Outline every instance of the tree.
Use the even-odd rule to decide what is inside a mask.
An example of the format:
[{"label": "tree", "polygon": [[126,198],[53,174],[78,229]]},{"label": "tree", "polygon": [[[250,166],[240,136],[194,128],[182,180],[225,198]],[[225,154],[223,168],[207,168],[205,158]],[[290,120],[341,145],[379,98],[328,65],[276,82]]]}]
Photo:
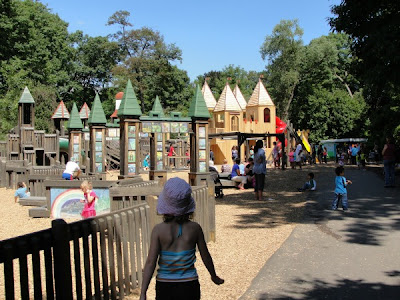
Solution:
[{"label": "tree", "polygon": [[284,119],[288,118],[289,109],[294,96],[295,90],[300,80],[299,73],[301,59],[302,55],[303,43],[302,39],[303,31],[298,24],[298,20],[281,20],[279,24],[275,26],[271,35],[267,35],[263,44],[260,49],[261,56],[264,60],[268,58],[267,75],[268,81],[272,87],[271,92],[277,108],[277,114]]},{"label": "tree", "polygon": [[[330,26],[336,31],[346,33],[350,36],[352,55],[357,58],[352,65],[364,87],[364,96],[370,107],[369,113],[371,117],[371,135],[373,140],[383,142],[384,136],[400,133],[400,80],[399,70],[400,66],[400,57],[398,49],[400,49],[400,2],[387,0],[378,1],[368,0],[364,1],[348,0],[343,0],[340,5],[333,6],[332,11],[336,16],[330,19]],[[400,144],[400,134],[397,140]]]},{"label": "tree", "polygon": [[[124,36],[119,35],[119,43],[125,43],[127,49],[120,63],[113,68],[114,82],[114,86],[125,86],[128,77],[130,78],[141,105],[142,112],[147,112],[151,110],[155,97],[159,94],[162,104],[166,109],[171,110],[175,109],[180,104],[185,104],[190,100],[192,88],[187,73],[172,65],[172,62],[181,61],[182,51],[174,44],[166,44],[163,37],[159,32],[147,27],[142,28],[126,30]],[[126,19],[123,20],[127,24]]]},{"label": "tree", "polygon": [[322,139],[333,138],[339,138],[363,135],[365,131],[365,120],[369,119],[365,112],[367,107],[361,93],[358,81],[351,75],[349,67],[353,58],[350,52],[348,37],[344,34],[332,34],[312,40],[304,49],[299,73],[301,79],[298,83],[290,110],[291,120],[296,128],[311,129],[310,137],[311,141],[316,142]]},{"label": "tree", "polygon": [[205,78],[209,79],[208,80],[208,84],[214,95],[217,101],[219,97],[227,82],[229,82],[232,90],[237,83],[245,99],[248,100],[250,97],[259,78],[261,73],[254,71],[247,71],[239,66],[229,65],[224,67],[221,71],[212,71],[208,72],[203,75],[199,75],[195,81],[195,82],[201,86],[204,82]]}]

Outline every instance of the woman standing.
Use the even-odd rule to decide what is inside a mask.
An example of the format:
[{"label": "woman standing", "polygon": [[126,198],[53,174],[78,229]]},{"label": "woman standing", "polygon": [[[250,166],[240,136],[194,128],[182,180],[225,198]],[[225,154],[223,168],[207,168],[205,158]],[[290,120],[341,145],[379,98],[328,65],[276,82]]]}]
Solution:
[{"label": "woman standing", "polygon": [[238,157],[238,148],[237,146],[233,146],[231,150],[233,165]]},{"label": "woman standing", "polygon": [[387,137],[386,139],[386,143],[382,151],[384,165],[385,181],[385,187],[394,187],[395,185],[395,146],[391,137]]},{"label": "woman standing", "polygon": [[262,195],[264,187],[266,171],[266,159],[265,152],[263,149],[263,141],[261,140],[257,140],[256,145],[254,151],[254,162],[253,173],[254,171],[256,181],[255,186],[255,192],[256,200],[262,200]]}]

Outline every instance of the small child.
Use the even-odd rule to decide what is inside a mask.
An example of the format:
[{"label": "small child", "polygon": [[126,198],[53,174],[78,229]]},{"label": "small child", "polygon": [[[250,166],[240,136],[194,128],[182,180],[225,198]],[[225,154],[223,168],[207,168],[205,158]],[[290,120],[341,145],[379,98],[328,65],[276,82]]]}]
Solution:
[{"label": "small child", "polygon": [[17,185],[17,190],[15,191],[14,198],[16,204],[19,198],[23,198],[30,197],[30,192],[27,192],[27,187],[25,183],[23,182],[18,182]]},{"label": "small child", "polygon": [[289,162],[292,169],[294,169],[295,158],[293,157],[295,156],[294,149],[292,148],[290,148],[289,157]]},{"label": "small child", "polygon": [[335,195],[334,199],[332,203],[332,210],[337,210],[339,202],[342,201],[342,207],[345,212],[348,208],[347,188],[346,190],[346,188],[348,184],[352,184],[352,181],[348,180],[344,177],[344,169],[341,165],[335,169],[336,176],[335,181],[335,192],[334,190]]},{"label": "small child", "polygon": [[96,194],[92,189],[92,185],[91,182],[85,181],[83,181],[80,187],[84,194],[84,199],[80,201],[85,204],[81,214],[82,218],[86,219],[91,217],[95,217],[96,216],[95,203],[98,198]]},{"label": "small child", "polygon": [[314,173],[310,172],[309,174],[308,172],[308,181],[306,182],[305,183],[302,188],[298,188],[298,191],[302,192],[303,191],[308,190],[308,189],[312,191],[316,190],[316,181],[314,179]]},{"label": "small child", "polygon": [[211,280],[218,285],[224,283],[224,280],[217,276],[214,267],[213,261],[206,244],[201,226],[198,223],[190,221],[190,219],[195,210],[195,202],[191,194],[192,190],[189,184],[179,178],[175,177],[168,180],[165,185],[158,199],[157,209],[158,213],[164,215],[164,222],[155,226],[152,232],[149,252],[144,269],[143,280],[141,290],[140,300],[146,300],[146,293],[158,260],[158,267],[156,279],[156,299],[188,299],[195,300],[200,299],[200,287],[198,279],[198,275],[194,264],[196,260],[196,246],[205,265],[211,276]]}]

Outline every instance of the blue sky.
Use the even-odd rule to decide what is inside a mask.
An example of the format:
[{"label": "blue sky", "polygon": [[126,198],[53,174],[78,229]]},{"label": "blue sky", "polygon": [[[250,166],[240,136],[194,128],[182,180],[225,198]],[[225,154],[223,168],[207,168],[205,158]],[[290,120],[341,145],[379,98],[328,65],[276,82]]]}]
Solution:
[{"label": "blue sky", "polygon": [[126,0],[41,0],[50,8],[53,13],[57,13],[63,20],[69,23],[69,31],[81,30],[85,33],[94,36],[103,36],[117,31],[117,26],[105,26],[108,19],[115,11],[126,10],[131,13],[130,22],[137,28],[147,26],[159,31],[164,36],[166,43],[174,43],[183,51],[183,62],[177,65],[188,72],[189,77],[193,80],[199,75],[211,70],[220,70],[229,64],[238,65],[247,70],[262,71],[267,63],[262,60],[259,50],[267,34],[271,34],[274,26],[279,23],[281,19],[298,19],[300,25],[304,30],[303,39],[306,45],[313,39],[329,33],[330,28],[326,19],[331,16],[330,5],[339,4],[341,0],[263,0],[237,1],[213,0],[193,1],[171,0],[167,1],[159,0],[148,1]]}]

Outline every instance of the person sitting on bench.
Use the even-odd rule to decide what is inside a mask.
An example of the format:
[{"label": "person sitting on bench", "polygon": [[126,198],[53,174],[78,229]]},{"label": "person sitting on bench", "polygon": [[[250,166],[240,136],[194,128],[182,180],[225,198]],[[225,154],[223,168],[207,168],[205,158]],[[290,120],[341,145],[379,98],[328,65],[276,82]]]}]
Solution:
[{"label": "person sitting on bench", "polygon": [[16,204],[18,200],[18,198],[25,198],[30,197],[30,192],[27,192],[27,187],[25,183],[23,182],[18,182],[17,185],[17,190],[15,192],[14,199]]},{"label": "person sitting on bench", "polygon": [[239,163],[240,165],[240,160],[238,157],[235,161],[235,163],[232,169],[231,176],[231,180],[239,183],[238,187],[240,190],[244,190],[244,186],[247,182],[247,176],[241,176],[240,172]]}]

